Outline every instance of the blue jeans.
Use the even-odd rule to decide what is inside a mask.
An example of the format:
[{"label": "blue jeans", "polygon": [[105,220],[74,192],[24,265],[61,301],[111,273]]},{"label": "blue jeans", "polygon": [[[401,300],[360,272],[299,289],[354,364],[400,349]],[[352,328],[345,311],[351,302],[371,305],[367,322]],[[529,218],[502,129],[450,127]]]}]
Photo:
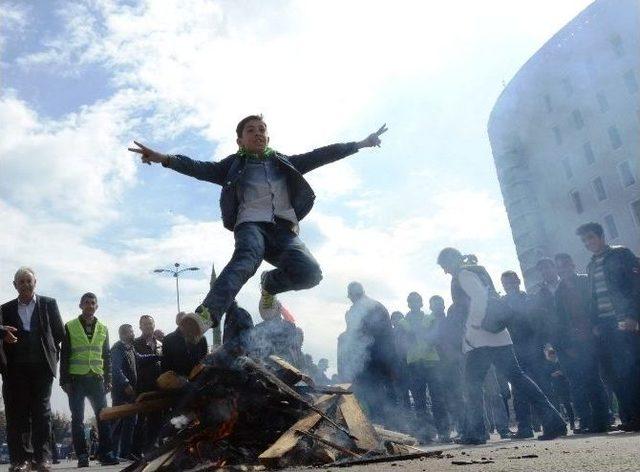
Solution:
[{"label": "blue jeans", "polygon": [[548,399],[535,382],[524,373],[515,356],[512,346],[504,346],[500,347],[483,347],[474,349],[466,354],[465,361],[465,381],[467,392],[467,429],[465,433],[469,438],[484,440],[486,436],[484,417],[483,383],[490,365],[495,365],[497,373],[501,374],[511,383],[515,390],[519,392],[543,414],[543,428],[551,430],[555,429],[565,424],[560,414]]},{"label": "blue jeans", "polygon": [[291,290],[298,290],[310,288],[318,284],[322,278],[320,267],[304,244],[292,230],[287,222],[277,220],[277,223],[256,223],[250,222],[242,223],[234,229],[235,247],[231,260],[221,272],[203,303],[215,319],[219,320],[231,304],[242,287],[255,273],[264,259],[277,268],[267,273],[264,283],[265,290],[273,295]]},{"label": "blue jeans", "polygon": [[616,322],[599,324],[600,334],[597,338],[598,348],[598,355],[603,376],[612,388],[618,400],[620,409],[620,418],[623,423],[633,423],[640,424],[640,338],[637,334],[618,330]]},{"label": "blue jeans", "polygon": [[106,394],[102,377],[91,375],[86,375],[82,376],[72,376],[72,390],[69,396],[69,403],[72,419],[71,423],[73,444],[77,456],[88,455],[84,424],[84,414],[85,398],[89,399],[91,405],[98,423],[98,432],[99,438],[98,457],[102,458],[112,451],[111,436],[111,430],[109,422],[98,420],[101,410],[107,406]]},{"label": "blue jeans", "polygon": [[[113,423],[112,440],[113,448],[118,457],[126,458],[132,453],[134,430],[136,423],[137,416],[129,416],[118,419]],[[123,405],[133,403],[133,400],[127,399],[124,394],[119,395],[112,391],[112,402],[113,406]]]}]

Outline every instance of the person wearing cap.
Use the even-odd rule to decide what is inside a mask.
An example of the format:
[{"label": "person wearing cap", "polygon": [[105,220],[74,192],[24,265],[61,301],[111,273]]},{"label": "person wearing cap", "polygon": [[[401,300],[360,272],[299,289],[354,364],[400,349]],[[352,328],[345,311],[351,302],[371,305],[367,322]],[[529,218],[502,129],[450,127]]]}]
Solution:
[{"label": "person wearing cap", "polygon": [[162,347],[161,368],[162,372],[172,371],[179,375],[188,377],[193,368],[205,357],[208,351],[208,346],[207,341],[203,334],[207,329],[211,327],[211,322],[206,311],[201,313],[187,313],[179,315],[177,319],[178,323],[178,328],[165,336]]}]

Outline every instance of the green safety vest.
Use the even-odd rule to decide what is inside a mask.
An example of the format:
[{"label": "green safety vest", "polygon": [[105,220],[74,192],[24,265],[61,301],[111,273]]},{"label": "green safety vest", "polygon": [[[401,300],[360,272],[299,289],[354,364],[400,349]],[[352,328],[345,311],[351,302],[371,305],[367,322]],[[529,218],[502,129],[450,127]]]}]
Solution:
[{"label": "green safety vest", "polygon": [[428,331],[435,320],[429,315],[425,315],[419,326],[418,331],[412,323],[405,319],[401,320],[399,324],[406,332],[411,340],[406,347],[406,362],[409,364],[424,362],[432,362],[440,360],[439,356],[434,345],[422,339],[422,335]]},{"label": "green safety vest", "polygon": [[107,337],[107,327],[97,320],[92,338],[90,342],[81,323],[77,317],[66,324],[70,339],[71,351],[69,362],[69,373],[72,375],[86,375],[92,372],[101,376],[104,374],[102,353],[103,345]]}]

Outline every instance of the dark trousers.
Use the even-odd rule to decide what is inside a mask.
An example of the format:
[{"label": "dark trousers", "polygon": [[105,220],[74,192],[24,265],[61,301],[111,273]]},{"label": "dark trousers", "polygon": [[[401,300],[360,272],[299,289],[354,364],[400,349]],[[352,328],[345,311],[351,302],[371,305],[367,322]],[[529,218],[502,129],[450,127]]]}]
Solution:
[{"label": "dark trousers", "polygon": [[459,435],[463,433],[465,421],[465,406],[463,394],[463,367],[461,361],[441,361],[440,372],[440,378],[443,391],[445,395],[445,401],[447,405],[447,410],[450,417],[451,425],[455,427]]},{"label": "dark trousers", "polygon": [[255,273],[264,259],[277,268],[267,272],[264,287],[267,292],[273,295],[291,290],[298,290],[310,288],[318,284],[322,278],[320,267],[304,244],[292,230],[287,222],[279,221],[275,223],[242,223],[234,229],[235,247],[231,260],[221,272],[203,303],[214,317],[220,318],[230,305],[242,287]]},{"label": "dark trousers", "polygon": [[[445,395],[442,388],[442,381],[440,377],[440,368],[439,363],[413,363],[409,365],[409,386],[414,402],[414,406],[417,418],[421,421],[434,424],[438,434],[442,438],[448,438],[450,433],[450,428]],[[427,389],[431,402],[431,408],[429,412],[427,400]]]},{"label": "dark trousers", "polygon": [[637,334],[618,330],[616,324],[599,325],[600,333],[598,340],[598,355],[603,374],[610,384],[618,400],[621,419],[623,423],[631,422],[640,424],[640,338]]},{"label": "dark trousers", "polygon": [[569,382],[574,406],[582,428],[586,427],[599,429],[607,427],[609,423],[608,412],[608,400],[604,385],[601,379],[597,356],[596,347],[593,342],[585,341],[578,343],[574,343],[570,349],[559,349],[558,353],[560,362]]},{"label": "dark trousers", "polygon": [[508,404],[505,399],[503,393],[503,389],[496,374],[495,370],[490,368],[485,379],[483,392],[484,396],[486,418],[485,427],[488,423],[490,430],[494,430],[499,434],[504,435],[509,433],[509,419]]},{"label": "dark trousers", "polygon": [[101,411],[107,406],[106,394],[104,387],[103,378],[95,375],[86,375],[82,376],[72,376],[71,386],[72,390],[69,396],[69,403],[71,414],[72,438],[75,452],[78,457],[82,455],[88,455],[84,424],[84,420],[85,398],[89,400],[97,420],[99,440],[98,453],[99,458],[103,458],[107,454],[113,450],[112,446],[111,429],[108,421],[101,421],[98,419]]},{"label": "dark trousers", "polygon": [[50,400],[53,378],[50,368],[47,364],[19,364],[13,363],[8,366],[7,372],[3,379],[3,389],[7,426],[7,441],[11,462],[15,464],[31,459],[37,462],[51,460],[50,438],[51,430],[51,415]]},{"label": "dark trousers", "polygon": [[[136,416],[126,416],[128,417],[121,418],[113,422],[112,435],[113,452],[118,456],[126,458],[132,453],[134,429],[136,424]],[[133,403],[133,401],[126,398],[125,394],[119,395],[112,391],[112,402],[113,406],[123,405]]]},{"label": "dark trousers", "polygon": [[504,346],[500,347],[483,347],[474,349],[466,354],[465,361],[465,379],[467,398],[467,428],[466,435],[471,438],[485,441],[486,433],[484,418],[483,383],[490,366],[494,365],[498,373],[503,375],[513,386],[543,413],[543,424],[545,428],[554,429],[559,427],[565,423],[560,414],[534,381],[523,372],[515,356],[512,346]]},{"label": "dark trousers", "polygon": [[353,391],[367,415],[372,421],[380,424],[387,425],[391,424],[392,417],[395,413],[393,407],[397,393],[395,383],[384,370],[375,366],[365,365],[363,371],[357,374],[353,381]]},{"label": "dark trousers", "polygon": [[[553,388],[550,379],[544,370],[545,362],[544,355],[541,347],[538,349],[531,349],[524,351],[517,351],[517,360],[522,370],[540,389],[555,406],[558,407],[557,400],[553,393]],[[532,410],[541,418],[543,414],[531,401],[527,391],[521,392],[518,387],[513,385],[514,409],[518,426],[518,431],[532,431]]]},{"label": "dark trousers", "polygon": [[149,451],[153,448],[156,439],[162,425],[163,412],[157,412],[148,414],[144,413],[138,415],[133,434],[133,444],[130,452],[138,456]]}]

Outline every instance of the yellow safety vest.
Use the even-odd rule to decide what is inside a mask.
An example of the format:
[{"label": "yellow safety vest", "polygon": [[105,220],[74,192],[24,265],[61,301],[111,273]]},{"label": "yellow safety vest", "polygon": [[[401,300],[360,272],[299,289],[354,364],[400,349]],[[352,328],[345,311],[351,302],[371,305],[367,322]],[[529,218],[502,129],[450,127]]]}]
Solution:
[{"label": "yellow safety vest", "polygon": [[425,315],[418,328],[417,333],[415,326],[405,319],[401,320],[399,324],[411,339],[406,347],[406,362],[409,364],[424,362],[429,362],[440,361],[439,356],[434,345],[421,338],[430,328],[434,320],[429,315]]},{"label": "yellow safety vest", "polygon": [[96,320],[96,323],[91,341],[90,342],[79,319],[77,318],[66,323],[70,338],[71,351],[69,363],[69,373],[73,375],[86,375],[91,372],[100,375],[104,374],[102,353],[103,345],[107,337],[107,330],[106,326]]}]

